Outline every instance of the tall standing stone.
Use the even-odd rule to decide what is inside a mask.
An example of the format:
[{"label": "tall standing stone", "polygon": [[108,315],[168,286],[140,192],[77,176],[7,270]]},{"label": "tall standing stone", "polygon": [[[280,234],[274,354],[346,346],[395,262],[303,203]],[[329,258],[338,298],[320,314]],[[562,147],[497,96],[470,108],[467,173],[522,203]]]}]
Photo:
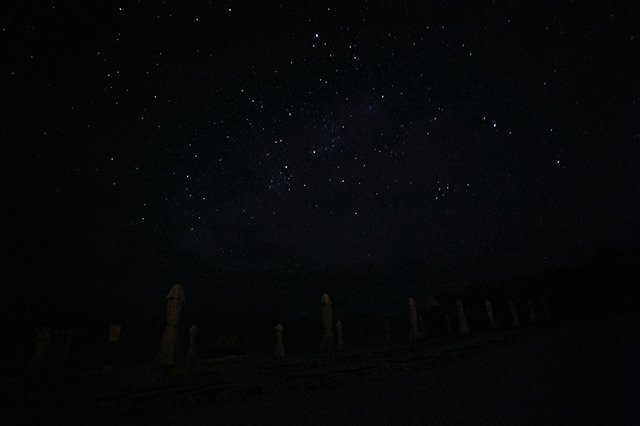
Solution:
[{"label": "tall standing stone", "polygon": [[509,308],[512,316],[512,323],[513,327],[520,327],[521,324],[518,316],[516,306],[514,302],[510,300],[509,304]]},{"label": "tall standing stone", "polygon": [[182,307],[185,301],[183,286],[180,284],[175,284],[166,296],[167,310],[167,317],[165,329],[163,334],[157,359],[157,365],[163,367],[169,367],[173,366],[177,363],[178,351],[178,326]]},{"label": "tall standing stone", "polygon": [[323,331],[322,333],[321,344],[322,349],[330,353],[334,352],[335,348],[334,336],[332,330],[333,326],[332,319],[332,302],[328,294],[324,293],[322,297],[321,302],[321,312]]},{"label": "tall standing stone", "polygon": [[283,359],[285,355],[285,352],[283,344],[283,327],[279,322],[275,327],[276,342],[274,352],[274,356],[279,359]]},{"label": "tall standing stone", "polygon": [[546,301],[543,300],[542,303],[543,311],[545,316],[545,320],[548,322],[552,322],[552,317],[548,306],[546,302]]},{"label": "tall standing stone", "polygon": [[489,322],[488,323],[488,328],[490,329],[494,329],[498,326],[497,325],[495,321],[491,302],[487,299],[484,304],[485,306]]},{"label": "tall standing stone", "polygon": [[336,324],[337,338],[337,350],[341,351],[345,349],[345,346],[343,338],[343,325],[341,321],[342,320],[338,320]]},{"label": "tall standing stone", "polygon": [[385,343],[386,345],[390,345],[391,343],[391,326],[390,321],[387,317],[384,322],[385,339]]},{"label": "tall standing stone", "polygon": [[445,317],[447,330],[447,335],[453,335],[454,333],[453,327],[452,325],[451,316],[447,314]]},{"label": "tall standing stone", "polygon": [[529,299],[527,303],[528,303],[528,307],[530,312],[530,319],[531,323],[535,323],[534,324],[538,322],[538,318],[535,311],[534,305],[531,299]]},{"label": "tall standing stone", "polygon": [[189,345],[186,357],[186,361],[188,370],[193,370],[197,364],[198,356],[198,329],[197,325],[193,324],[188,331],[189,335]]},{"label": "tall standing stone", "polygon": [[416,304],[415,300],[411,297],[409,297],[408,301],[409,321],[410,325],[409,336],[410,343],[413,344],[415,343],[423,337],[419,327],[419,323]]},{"label": "tall standing stone", "polygon": [[459,333],[462,334],[467,334],[469,333],[469,329],[467,324],[467,320],[466,316],[464,312],[464,307],[462,301],[459,299],[457,299],[456,304],[456,311],[458,319],[459,327]]}]

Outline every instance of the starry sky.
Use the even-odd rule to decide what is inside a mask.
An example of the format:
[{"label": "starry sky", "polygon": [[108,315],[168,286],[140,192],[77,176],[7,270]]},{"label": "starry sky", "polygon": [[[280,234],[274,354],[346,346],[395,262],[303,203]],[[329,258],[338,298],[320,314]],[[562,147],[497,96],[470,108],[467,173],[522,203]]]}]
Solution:
[{"label": "starry sky", "polygon": [[183,282],[189,303],[197,310],[249,307],[256,311],[316,310],[322,293],[329,290],[335,303],[373,310],[404,303],[408,294],[425,297],[441,289],[452,290],[477,280],[502,278],[576,261],[599,247],[626,249],[637,247],[639,202],[640,86],[640,8],[635,2],[553,1],[251,1],[65,1],[17,2],[1,16],[3,109],[3,205],[10,280],[20,282],[12,294],[46,310],[56,300],[70,312],[90,312],[109,317],[137,310],[143,317],[164,311],[163,297],[174,282]]}]

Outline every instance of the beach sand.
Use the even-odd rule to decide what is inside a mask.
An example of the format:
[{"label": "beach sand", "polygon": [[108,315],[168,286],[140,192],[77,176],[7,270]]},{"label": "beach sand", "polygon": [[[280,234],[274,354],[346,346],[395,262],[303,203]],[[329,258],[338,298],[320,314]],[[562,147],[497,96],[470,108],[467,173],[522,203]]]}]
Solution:
[{"label": "beach sand", "polygon": [[[235,356],[214,360],[201,360],[196,370],[187,376],[178,369],[167,375],[177,381],[166,386],[167,393],[150,397],[144,404],[133,404],[124,397],[100,404],[103,397],[132,394],[149,389],[159,374],[150,366],[115,367],[109,371],[84,372],[77,381],[52,389],[29,388],[18,382],[4,386],[14,386],[9,412],[10,418],[20,419],[19,424],[150,424],[290,425],[309,424],[339,425],[382,424],[414,425],[436,424],[634,424],[640,413],[637,402],[640,388],[639,357],[640,315],[629,312],[602,318],[575,318],[556,324],[483,333],[428,342],[418,347],[373,348],[347,351],[330,359],[323,353],[291,354],[281,363],[267,356]],[[208,384],[218,387],[202,394],[178,391]]]}]

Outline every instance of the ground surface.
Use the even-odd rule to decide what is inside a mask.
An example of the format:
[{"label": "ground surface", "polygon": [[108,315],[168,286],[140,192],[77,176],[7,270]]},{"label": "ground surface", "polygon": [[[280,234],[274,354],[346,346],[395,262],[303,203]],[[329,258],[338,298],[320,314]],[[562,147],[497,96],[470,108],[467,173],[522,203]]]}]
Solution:
[{"label": "ground surface", "polygon": [[[151,367],[120,367],[108,372],[84,372],[79,379],[65,385],[47,389],[29,387],[20,382],[4,384],[13,387],[9,414],[21,424],[75,423],[136,424],[238,424],[279,424],[403,424],[634,424],[639,417],[640,366],[637,361],[640,354],[640,316],[636,313],[623,313],[604,318],[577,318],[552,325],[542,325],[522,330],[507,330],[433,342],[412,350],[401,348],[386,352],[369,350],[347,352],[329,363],[321,353],[289,357],[282,366],[270,358],[246,356],[203,361],[188,378],[176,371],[179,382],[167,385],[168,394],[152,396],[146,404],[133,405],[117,398],[99,407],[100,398],[135,393],[157,384],[159,377]],[[174,392],[170,389],[189,389],[206,384],[223,384],[218,391],[204,395]],[[373,370],[357,370],[363,367],[377,367]]]}]

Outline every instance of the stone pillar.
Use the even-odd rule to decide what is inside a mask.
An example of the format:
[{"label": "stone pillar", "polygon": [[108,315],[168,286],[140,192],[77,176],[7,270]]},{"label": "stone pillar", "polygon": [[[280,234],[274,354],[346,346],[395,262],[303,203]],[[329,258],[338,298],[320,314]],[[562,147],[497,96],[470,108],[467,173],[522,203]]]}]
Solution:
[{"label": "stone pillar", "polygon": [[275,327],[276,342],[275,346],[274,355],[277,358],[282,360],[284,358],[285,354],[283,343],[283,327],[279,322]]},{"label": "stone pillar", "polygon": [[534,305],[531,299],[529,299],[527,303],[528,303],[528,307],[530,312],[530,319],[531,323],[535,323],[534,324],[538,322],[538,318],[535,311]]},{"label": "stone pillar", "polygon": [[450,315],[446,315],[445,317],[447,330],[447,334],[449,335],[453,335],[454,333],[453,329]]},{"label": "stone pillar", "polygon": [[187,369],[192,370],[195,366],[197,362],[198,356],[197,345],[198,347],[197,339],[198,333],[198,329],[197,325],[193,324],[190,328],[188,333],[190,337],[189,341],[189,345],[186,357]]},{"label": "stone pillar", "polygon": [[466,316],[464,312],[463,302],[459,299],[457,299],[456,304],[456,310],[458,319],[459,327],[459,333],[462,334],[468,334],[469,332],[469,328],[468,328]]},{"label": "stone pillar", "polygon": [[516,306],[514,302],[510,300],[509,305],[510,310],[512,317],[512,325],[515,327],[520,327],[521,324],[518,316]]},{"label": "stone pillar", "polygon": [[390,321],[387,317],[384,322],[385,338],[385,343],[386,345],[390,345],[391,343],[391,328]]},{"label": "stone pillar", "polygon": [[491,302],[487,299],[484,304],[485,306],[488,317],[489,322],[488,323],[488,328],[490,329],[494,329],[498,326],[497,325],[495,321]]},{"label": "stone pillar", "polygon": [[157,359],[157,365],[163,367],[169,367],[173,366],[177,363],[178,353],[178,325],[182,307],[185,301],[184,292],[182,285],[176,284],[171,289],[166,298],[167,304],[167,320],[164,332],[163,334]]},{"label": "stone pillar", "polygon": [[341,321],[340,320],[336,322],[337,338],[337,350],[344,350],[345,346],[343,338],[343,325]]},{"label": "stone pillar", "polygon": [[545,316],[545,320],[548,322],[552,322],[552,317],[547,304],[543,299],[542,303],[543,311]]},{"label": "stone pillar", "polygon": [[321,345],[322,349],[330,353],[332,353],[335,349],[335,345],[333,333],[332,329],[333,325],[332,320],[332,302],[327,293],[322,295],[321,304],[321,315],[322,319],[323,331],[321,341]]},{"label": "stone pillar", "polygon": [[409,337],[410,343],[413,344],[420,340],[423,336],[419,328],[419,323],[416,304],[413,298],[409,297],[408,302],[409,320],[410,324]]}]

